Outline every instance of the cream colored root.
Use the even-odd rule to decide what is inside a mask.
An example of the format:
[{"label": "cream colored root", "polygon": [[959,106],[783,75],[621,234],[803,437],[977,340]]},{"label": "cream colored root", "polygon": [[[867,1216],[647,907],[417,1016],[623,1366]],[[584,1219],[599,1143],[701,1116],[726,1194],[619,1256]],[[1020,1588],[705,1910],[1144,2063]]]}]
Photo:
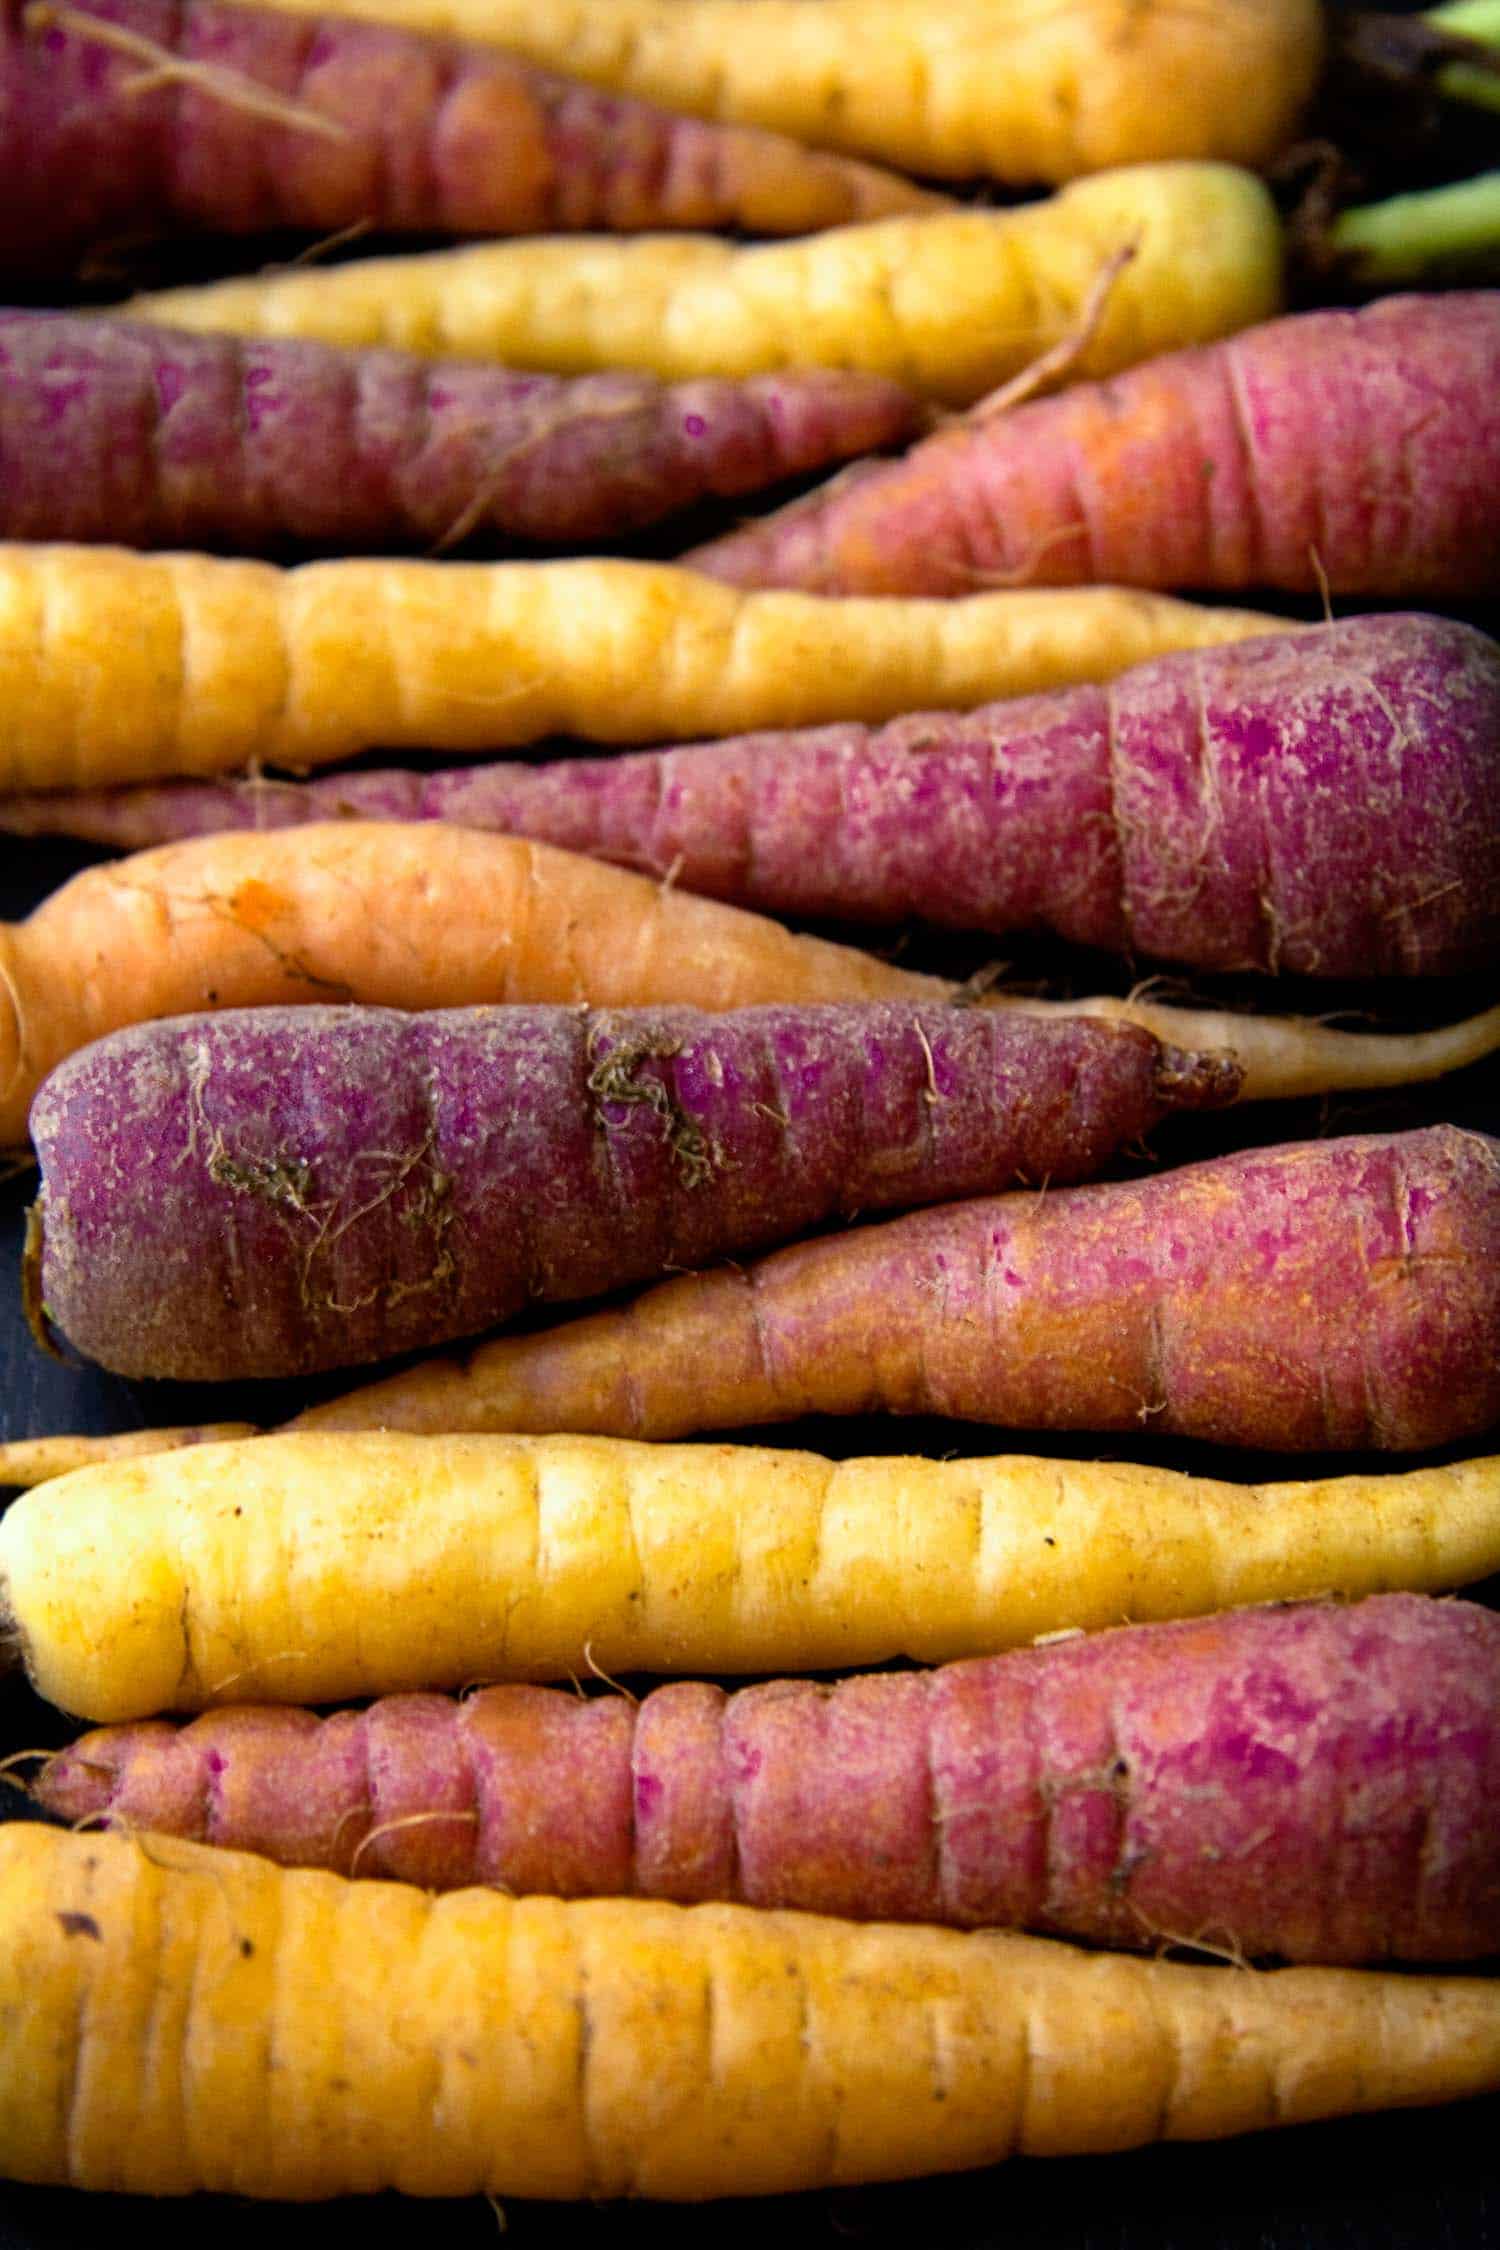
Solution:
[{"label": "cream colored root", "polygon": [[1350,1032],[1307,1018],[1251,1015],[1168,1004],[1135,997],[1051,1001],[996,995],[985,1003],[1038,1014],[1093,1016],[1133,1022],[1167,1043],[1188,1049],[1227,1051],[1239,1061],[1244,1072],[1240,1101],[1281,1100],[1424,1083],[1476,1063],[1500,1050],[1500,1004],[1457,1023],[1418,1033]]}]

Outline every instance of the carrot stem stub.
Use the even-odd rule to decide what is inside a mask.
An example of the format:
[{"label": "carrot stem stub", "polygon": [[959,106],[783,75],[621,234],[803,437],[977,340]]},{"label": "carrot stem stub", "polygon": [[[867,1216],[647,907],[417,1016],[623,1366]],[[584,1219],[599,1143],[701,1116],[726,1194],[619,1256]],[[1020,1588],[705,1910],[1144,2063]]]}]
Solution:
[{"label": "carrot stem stub", "polygon": [[1344,1963],[1480,1958],[1500,1947],[1500,1831],[1485,1813],[1500,1775],[1500,1616],[1471,1605],[1399,1594],[1353,1606],[1242,1610],[1191,1623],[1131,1627],[932,1671],[854,1677],[831,1687],[788,1678],[736,1692],[685,1680],[635,1700],[525,1686],[490,1687],[457,1702],[435,1695],[398,1696],[321,1721],[305,1710],[234,1705],[179,1729],[160,1722],[90,1732],[47,1764],[33,1787],[42,1805],[63,1819],[169,1833],[348,1875],[387,1876],[439,1890],[483,1882],[514,1894],[647,1896],[975,1926],[1020,1927],[1133,1949],[1197,1936],[1242,1955]]}]

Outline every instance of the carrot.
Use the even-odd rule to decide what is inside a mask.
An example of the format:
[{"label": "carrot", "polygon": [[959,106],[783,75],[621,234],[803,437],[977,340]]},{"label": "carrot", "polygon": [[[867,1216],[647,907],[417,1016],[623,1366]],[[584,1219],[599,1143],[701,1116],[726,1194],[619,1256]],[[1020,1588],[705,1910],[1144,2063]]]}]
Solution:
[{"label": "carrot", "polygon": [[497,1325],[530,1303],[584,1298],[784,1240],[861,1211],[890,1211],[1033,1180],[1086,1178],[1170,1111],[1232,1100],[1239,1073],[1221,1057],[1178,1054],[1131,1026],[1040,1020],[979,1010],[843,1005],[709,1014],[687,1009],[488,1008],[410,1013],[360,1008],[258,1008],[129,1028],[87,1047],[47,1079],[30,1117],[43,1183],[31,1214],[28,1257],[49,1324],[102,1364],[138,1376],[230,1381],[357,1365]]},{"label": "carrot", "polygon": [[[44,1077],[76,1049],[122,1026],[205,1009],[356,1001],[410,1010],[522,1001],[601,1006],[679,1005],[718,1011],[766,1003],[955,999],[959,988],[842,945],[794,934],[770,920],[535,843],[439,825],[344,822],[263,835],[250,831],[180,843],[82,871],[20,924],[0,926],[0,1146],[24,1141],[29,1106]],[[1500,1006],[1462,1024],[1410,1035],[1349,1033],[1299,1018],[1253,1017],[1112,998],[1051,1003],[1018,997],[994,1002],[1040,1016],[1095,1015],[1139,1024],[1170,1046],[1229,1053],[1241,1069],[1245,1099],[1415,1082],[1460,1067],[1500,1047]]]},{"label": "carrot", "polygon": [[1016,1458],[936,1461],[894,1457],[832,1462],[802,1451],[730,1445],[650,1446],[603,1438],[415,1434],[293,1432],[213,1443],[151,1458],[103,1459],[14,1502],[0,1520],[0,1648],[53,1704],[92,1721],[116,1722],[239,1702],[324,1703],[400,1691],[626,1672],[756,1674],[984,1655],[1057,1632],[1194,1616],[1239,1604],[1462,1587],[1500,1568],[1500,1459],[1273,1484],[1236,1484],[1128,1463]]},{"label": "carrot", "polygon": [[462,1362],[429,1361],[298,1415],[295,1427],[589,1431],[652,1439],[773,1422],[806,1414],[931,1413],[1018,1429],[1135,1430],[1280,1450],[1414,1449],[1471,1438],[1500,1420],[1500,1141],[1444,1126],[1247,1151],[1137,1181],[962,1203],[784,1249],[753,1265],[670,1279],[630,1304],[527,1336],[489,1341]]},{"label": "carrot", "polygon": [[1244,1487],[1130,1464],[1017,1459],[826,1461],[801,1452],[732,1446],[650,1447],[606,1439],[419,1436],[391,1433],[284,1434],[138,1461],[99,1463],[12,1506],[0,1527],[0,1561],[11,1655],[23,1651],[37,1691],[80,1715],[113,1722],[240,1701],[317,1702],[488,1678],[547,1679],[588,1670],[763,1672],[874,1663],[899,1654],[936,1662],[1021,1644],[1046,1633],[1192,1615],[1239,1603],[1460,1586],[1493,1570],[1500,1556],[1500,1471],[1493,1459],[1392,1474]]},{"label": "carrot", "polygon": [[[136,297],[129,315],[175,326],[408,349],[440,356],[490,358],[564,373],[627,367],[673,379],[819,366],[859,367],[951,404],[968,404],[1049,352],[1070,347],[1069,368],[1099,376],[1163,350],[1220,336],[1268,316],[1280,306],[1282,245],[1274,207],[1259,181],[1226,165],[1132,167],[1079,183],[1046,201],[1001,211],[965,209],[839,228],[794,244],[737,245],[708,236],[491,243],[415,258],[357,260],[332,270],[257,277]],[[1098,286],[1114,273],[1101,306]]]},{"label": "carrot", "polygon": [[1473,601],[1500,588],[1500,291],[1388,298],[1360,311],[1315,311],[1268,323],[1199,350],[1179,352],[1005,414],[951,424],[895,463],[867,468],[778,514],[697,550],[687,560],[729,583],[891,594],[953,594],[988,585],[1073,584],[1096,579],[1153,587],[1270,588]]},{"label": "carrot", "polygon": [[913,434],[916,402],[885,381],[824,370],[750,381],[662,386],[645,377],[611,376],[566,380],[381,353],[347,353],[307,344],[249,344],[67,314],[0,313],[0,537],[286,552],[293,545],[344,549],[447,548],[471,540],[563,545],[613,538],[709,496],[738,494]]},{"label": "carrot", "polygon": [[[894,721],[877,731],[852,724],[598,759],[415,770],[364,769],[297,782],[264,778],[0,799],[0,827],[21,834],[68,833],[124,848],[232,828],[278,829],[333,817],[445,821],[539,838],[762,911],[872,923],[913,919],[996,933],[1041,926],[1077,943],[1215,968],[1344,976],[1456,974],[1500,961],[1500,648],[1466,626],[1438,618],[1388,615],[1154,660],[1100,687]],[[1402,822],[1402,853],[1386,848],[1392,816]]]},{"label": "carrot", "polygon": [[890,174],[796,146],[781,136],[673,116],[632,98],[613,97],[481,46],[326,16],[300,23],[262,7],[219,6],[215,0],[4,0],[0,7],[0,101],[9,122],[0,146],[0,268],[53,272],[95,246],[133,235],[203,229],[234,235],[287,227],[326,236],[348,228],[486,235],[566,229],[735,226],[776,235],[935,206],[935,199]]},{"label": "carrot", "polygon": [[1250,636],[1272,622],[1252,612],[1209,609],[1126,591],[981,596],[966,604],[852,604],[785,595],[745,596],[672,566],[608,560],[489,564],[337,560],[281,571],[265,563],[79,546],[0,545],[0,786],[54,788],[233,770],[253,761],[311,767],[375,746],[491,750],[563,733],[616,742],[845,718],[882,718],[932,702],[967,703],[1101,676],[1169,648]]},{"label": "carrot", "polygon": [[[1316,86],[1326,50],[1321,10],[1313,0],[1261,0],[1199,8],[1174,0],[1079,0],[1064,9],[1030,0],[941,0],[941,5],[913,5],[910,0],[758,0],[753,16],[731,0],[379,0],[332,0],[339,11],[490,39],[595,80],[702,114],[752,119],[809,141],[871,154],[918,173],[966,180],[983,175],[1025,186],[1148,158],[1216,156],[1259,167],[1281,152]],[[275,0],[302,13],[312,0]]]},{"label": "carrot", "polygon": [[0,1837],[0,2173],[27,2180],[158,2195],[202,2189],[305,2199],[391,2187],[425,2195],[702,2197],[780,2191],[986,2164],[1013,2153],[1103,2152],[1157,2139],[1201,2139],[1343,2112],[1451,2099],[1500,2086],[1500,1989],[1493,1980],[1315,1968],[1255,1973],[1085,1953],[1042,1939],[637,1901],[512,1900],[474,1889],[431,1900],[411,1886],[366,1884],[158,1838],[74,1837],[12,1822]]},{"label": "carrot", "polygon": [[1469,1605],[1398,1594],[1356,1605],[1245,1610],[1193,1622],[1134,1626],[926,1672],[868,1675],[825,1686],[790,1678],[726,1693],[695,1681],[586,1699],[536,1686],[491,1687],[457,1702],[435,1695],[396,1696],[322,1720],[308,1710],[235,1705],[178,1728],[158,1721],[89,1732],[46,1764],[33,1791],[54,1817],[180,1836],[350,1875],[568,1897],[633,1895],[979,1927],[1016,1927],[1133,1949],[1196,1933],[1242,1956],[1336,1963],[1479,1959],[1500,1947],[1500,1833],[1486,1815],[1500,1758],[1500,1615]]}]

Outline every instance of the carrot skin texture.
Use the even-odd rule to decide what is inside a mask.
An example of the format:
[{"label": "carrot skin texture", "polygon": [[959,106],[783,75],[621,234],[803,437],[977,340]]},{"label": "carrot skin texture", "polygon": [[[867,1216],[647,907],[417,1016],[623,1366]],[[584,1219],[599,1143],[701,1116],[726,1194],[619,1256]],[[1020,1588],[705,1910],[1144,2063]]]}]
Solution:
[{"label": "carrot skin texture", "polygon": [[737,495],[909,436],[917,425],[916,403],[890,382],[833,371],[795,372],[779,378],[666,386],[631,376],[566,379],[298,343],[250,343],[65,314],[0,312],[0,538],[283,553],[294,545],[346,550],[430,549],[457,533],[504,547],[605,541],[708,497]]},{"label": "carrot skin texture", "polygon": [[629,1304],[541,1333],[483,1343],[465,1362],[433,1361],[303,1412],[293,1427],[572,1430],[661,1439],[812,1414],[924,1413],[1026,1429],[1137,1430],[1280,1450],[1416,1449],[1471,1437],[1500,1420],[1500,1143],[1448,1126],[1243,1152],[1138,1181],[961,1203],[780,1251],[752,1266],[668,1280]]},{"label": "carrot skin texture", "polygon": [[1472,602],[1500,586],[1500,291],[1390,297],[1357,311],[1320,310],[1278,320],[992,418],[948,426],[890,465],[871,465],[780,513],[692,552],[685,560],[729,583],[825,591],[958,595],[986,585],[1072,585],[1096,580],[1163,588],[1318,590],[1324,576],[1333,594]]},{"label": "carrot skin texture", "polygon": [[239,1703],[322,1704],[493,1681],[552,1682],[585,1674],[762,1675],[992,1655],[1051,1634],[1194,1616],[1247,1604],[1462,1588],[1500,1568],[1500,1458],[1276,1484],[1235,1484],[1132,1464],[1006,1456],[938,1461],[886,1456],[840,1461],[769,1446],[639,1444],[609,1438],[430,1436],[387,1431],[289,1432],[91,1466],[14,1501],[0,1522],[0,1648],[23,1657],[36,1692],[84,1721],[112,1724]]},{"label": "carrot skin texture", "polygon": [[307,1711],[242,1705],[175,1727],[157,1721],[88,1733],[46,1765],[33,1787],[42,1807],[63,1820],[167,1833],[300,1865],[448,1890],[476,1883],[561,1897],[639,1895],[967,1927],[1014,1927],[1132,1949],[1199,1934],[1248,1956],[1343,1964],[1480,1959],[1500,1947],[1500,1842],[1485,1811],[1500,1781],[1500,1617],[1476,1606],[1394,1594],[1362,1605],[1226,1612],[1201,1622],[1138,1626],[923,1672],[860,1676],[831,1686],[786,1679],[734,1692],[687,1680],[655,1689],[641,1702],[526,1686],[490,1687],[460,1701],[414,1694],[320,1720]]},{"label": "carrot skin texture", "polygon": [[1232,1100],[1239,1073],[1221,1057],[1178,1055],[1130,1026],[882,1005],[705,1013],[689,1010],[255,1008],[129,1028],[78,1053],[48,1078],[29,1120],[42,1171],[40,1285],[50,1322],[85,1354],[132,1376],[227,1382],[357,1365],[503,1323],[531,1302],[579,1299],[781,1241],[864,1210],[895,1210],[1029,1180],[1086,1178],[1168,1111]]},{"label": "carrot skin texture", "polygon": [[[1454,620],[1393,614],[1151,661],[1108,683],[956,713],[915,714],[877,729],[848,725],[595,759],[417,771],[363,770],[296,783],[257,779],[0,800],[0,827],[23,833],[63,832],[129,848],[226,829],[291,827],[328,818],[436,820],[530,836],[768,913],[874,922],[919,919],[996,934],[1043,927],[1073,942],[1212,968],[1336,976],[1462,974],[1500,960],[1500,648]],[[1402,823],[1399,863],[1385,846],[1392,816]]]},{"label": "carrot skin texture", "polygon": [[[1041,1939],[640,1901],[511,1900],[474,1889],[431,1900],[409,1885],[364,1884],[163,1839],[80,1837],[13,1822],[0,1832],[0,2172],[17,2179],[158,2194],[207,2189],[302,2201],[390,2186],[421,2195],[648,2196],[685,2200],[908,2176],[1031,2154],[1100,2152],[1160,2139],[1210,2138],[1349,2110],[1450,2100],[1500,2084],[1500,1994],[1492,1980],[1313,1968],[1251,1974],[1081,1952]],[[934,2068],[933,2012],[956,2033]],[[148,2043],[161,2068],[120,2069]]]},{"label": "carrot skin texture", "polygon": [[[742,226],[757,233],[791,233],[935,205],[935,199],[886,172],[811,152],[764,133],[704,124],[598,91],[491,49],[332,17],[298,23],[265,8],[209,5],[206,0],[80,0],[67,21],[24,0],[5,0],[0,15],[0,104],[11,122],[0,155],[0,269],[48,269],[102,241],[137,233],[198,228],[231,235],[291,227],[326,236],[356,223],[389,231],[483,235],[607,228]],[[233,73],[239,91],[230,98],[186,74],[142,88],[143,54],[107,42],[109,32],[152,44],[161,63]],[[256,112],[254,96],[293,105],[283,121]],[[76,19],[98,19],[104,40]]]}]

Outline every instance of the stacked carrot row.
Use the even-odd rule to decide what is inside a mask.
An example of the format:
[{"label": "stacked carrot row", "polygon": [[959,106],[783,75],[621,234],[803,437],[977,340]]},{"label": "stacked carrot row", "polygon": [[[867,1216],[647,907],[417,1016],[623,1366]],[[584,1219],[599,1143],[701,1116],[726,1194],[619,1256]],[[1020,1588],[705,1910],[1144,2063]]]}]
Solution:
[{"label": "stacked carrot row", "polygon": [[[0,1654],[89,1730],[33,1776],[40,1822],[0,1830],[0,2174],[132,2192],[721,2196],[1190,2138],[1500,2089],[1500,1987],[1454,1968],[1500,1953],[1500,1618],[1452,1595],[1500,1568],[1500,1458],[1462,1458],[1500,1424],[1500,1140],[1447,1121],[1195,1156],[1196,1118],[1241,1103],[1433,1083],[1500,1050],[1500,649],[1470,622],[1407,610],[1309,625],[1184,594],[1482,604],[1500,595],[1500,293],[1461,289],[1288,314],[1289,239],[1260,178],[1360,49],[1302,0],[1216,11],[849,0],[441,0],[262,11],[195,0],[0,0],[0,262],[65,302],[0,314],[0,828],[114,848],[0,936],[0,1138],[41,1164],[24,1261],[33,1326],[128,1378],[234,1385],[376,1369],[269,1432],[244,1419],[0,1445],[0,1474],[33,1490],[0,1520]],[[1391,1032],[1130,994],[1070,999],[917,969],[771,918],[1046,938],[1211,977],[1466,979],[1467,1019]],[[687,1437],[879,1413],[1337,1459],[1344,1473],[1258,1484],[1127,1463],[1033,1457],[848,1459]],[[288,268],[81,310],[72,272],[130,232],[257,233],[457,237],[446,249]],[[1343,213],[1320,239],[1324,273],[1401,286],[1500,224],[1485,180]],[[691,546],[678,565],[579,551],[846,462],[829,487]],[[1414,25],[1407,59],[1456,103],[1495,98],[1482,9]],[[565,738],[625,754],[344,769],[363,754],[514,753]],[[993,211],[902,176],[1057,188]],[[1159,1128],[1194,1160],[1142,1177],[1142,1141]]]}]

